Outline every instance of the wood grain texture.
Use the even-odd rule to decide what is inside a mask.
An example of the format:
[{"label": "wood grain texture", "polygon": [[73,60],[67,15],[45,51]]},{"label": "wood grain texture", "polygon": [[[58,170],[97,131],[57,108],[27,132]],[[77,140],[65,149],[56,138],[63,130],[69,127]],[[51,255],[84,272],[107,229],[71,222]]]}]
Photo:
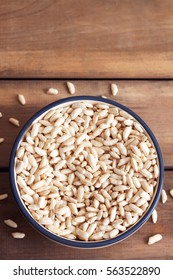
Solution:
[{"label": "wood grain texture", "polygon": [[[0,121],[0,138],[5,137],[5,142],[0,145],[0,167],[7,167],[8,165],[10,152],[15,139],[21,128],[30,117],[44,106],[60,98],[71,96],[67,90],[65,81],[50,81],[0,81],[0,110],[3,114],[3,118]],[[119,91],[115,99],[117,101],[129,107],[142,117],[145,122],[150,126],[158,140],[162,150],[165,164],[165,166],[173,166],[173,153],[169,151],[173,150],[173,98],[173,81],[160,81],[156,82],[148,81],[116,81]],[[109,80],[110,81],[74,81],[76,89],[76,95],[104,95],[113,98],[110,92],[110,85],[113,81]],[[59,92],[58,96],[52,96],[45,94],[46,89],[50,87],[58,88]],[[9,117],[13,117],[19,119],[21,125],[19,128],[15,127],[8,122]],[[27,104],[24,106],[20,105],[17,99],[17,94],[25,94]]]},{"label": "wood grain texture", "polygon": [[[9,193],[9,199],[0,202],[0,209],[1,213],[0,218],[0,259],[69,259],[165,259],[173,259],[173,248],[170,243],[172,238],[173,226],[172,220],[173,198],[170,198],[169,191],[173,186],[172,175],[173,172],[167,171],[165,174],[165,188],[168,194],[168,200],[166,204],[159,202],[157,207],[158,213],[158,222],[154,225],[150,218],[143,227],[132,236],[120,243],[106,248],[98,249],[76,249],[62,246],[47,239],[41,235],[30,225],[27,222],[19,210],[10,191],[10,187],[7,173],[0,173],[1,188],[0,193]],[[18,226],[18,231],[26,232],[26,237],[21,240],[13,239],[10,234],[15,230],[4,225],[2,220],[10,218],[17,222]],[[157,233],[163,234],[163,239],[159,242],[151,246],[147,245],[148,237]]]},{"label": "wood grain texture", "polygon": [[173,53],[173,20],[172,16],[173,12],[173,5],[171,0],[144,0],[122,1],[86,0],[84,5],[83,1],[73,0],[62,1],[48,0],[41,1],[27,0],[11,1],[0,0],[0,77],[46,77],[101,78],[119,77],[120,78],[142,78],[146,78],[173,77],[173,65],[172,61]]}]

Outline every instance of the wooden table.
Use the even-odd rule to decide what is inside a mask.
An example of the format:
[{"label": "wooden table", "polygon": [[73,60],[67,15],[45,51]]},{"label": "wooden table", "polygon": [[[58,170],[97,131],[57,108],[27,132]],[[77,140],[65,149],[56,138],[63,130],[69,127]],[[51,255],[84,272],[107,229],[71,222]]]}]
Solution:
[{"label": "wooden table", "polygon": [[[5,142],[0,145],[0,193],[9,193],[9,199],[0,202],[0,259],[173,259],[173,248],[172,244],[173,232],[172,214],[173,210],[173,200],[168,193],[173,186],[173,65],[172,61],[173,49],[173,21],[172,17],[173,9],[172,1],[168,0],[135,1],[92,1],[86,0],[84,6],[83,1],[72,0],[60,1],[10,1],[0,0],[0,112],[4,113],[0,123],[0,138],[5,137]],[[20,129],[9,124],[8,117],[15,117],[20,120],[21,127],[38,109],[60,98],[69,96],[65,83],[67,79],[72,79],[76,87],[76,95],[105,95],[112,98],[110,91],[110,84],[115,80],[120,90],[115,100],[129,107],[141,116],[151,128],[159,141],[163,153],[165,168],[165,181],[164,186],[168,194],[168,202],[163,205],[160,201],[157,207],[159,217],[156,225],[150,220],[135,234],[121,243],[110,247],[96,250],[86,250],[63,247],[48,240],[33,229],[27,222],[18,209],[10,190],[8,167],[9,157],[12,145]],[[24,231],[27,235],[22,241],[11,238],[12,229],[3,224],[3,219],[12,218],[18,223],[20,231]],[[160,232],[163,236],[163,240],[151,246],[146,245],[149,236]],[[45,90],[50,87],[56,87],[59,91],[59,96],[49,96],[45,94]],[[25,94],[27,105],[21,106],[17,100],[17,94]]]}]

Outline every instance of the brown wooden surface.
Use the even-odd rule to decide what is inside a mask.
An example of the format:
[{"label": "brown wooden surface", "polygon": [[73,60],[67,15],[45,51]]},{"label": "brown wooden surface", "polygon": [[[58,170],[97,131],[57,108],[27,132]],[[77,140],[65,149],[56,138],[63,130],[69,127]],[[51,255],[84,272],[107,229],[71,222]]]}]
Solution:
[{"label": "brown wooden surface", "polygon": [[[173,2],[169,0],[134,0],[114,1],[92,0],[81,1],[75,0],[46,0],[42,1],[26,0],[12,1],[0,0],[0,79],[18,78],[18,80],[0,80],[0,112],[4,113],[0,123],[0,138],[5,137],[5,142],[0,145],[0,194],[6,192],[10,194],[6,201],[0,201],[0,259],[157,259],[173,259],[172,235],[173,231],[172,215],[173,207],[173,199],[169,196],[168,202],[164,205],[160,203],[157,208],[159,215],[158,223],[154,225],[150,220],[136,233],[125,241],[107,248],[95,250],[84,250],[65,247],[54,243],[42,236],[29,225],[20,212],[11,193],[7,170],[10,152],[15,139],[23,124],[36,112],[44,106],[60,98],[70,96],[66,90],[65,80],[33,80],[37,78],[59,78],[75,78],[76,95],[106,95],[110,98],[110,90],[111,78],[150,78],[159,79],[156,81],[138,80],[116,80],[119,88],[119,92],[115,100],[129,107],[141,116],[153,131],[157,138],[162,150],[166,170],[169,166],[170,171],[165,171],[165,188],[169,191],[173,186],[173,80],[158,80],[162,78],[173,78],[173,65],[172,61],[173,53]],[[3,219],[12,218],[19,224],[19,231],[24,231],[27,235],[22,241],[11,238],[12,229],[3,224]],[[156,233],[163,233],[163,240],[152,246],[147,246],[147,240],[149,236]],[[59,91],[59,96],[49,96],[43,93],[48,87],[57,87]],[[8,122],[9,117],[18,118],[21,124],[20,128],[14,127]],[[27,101],[26,106],[21,106],[17,100],[17,94],[24,94]],[[102,80],[76,80],[80,78],[102,78]],[[19,80],[22,78],[31,78],[31,80]]]},{"label": "brown wooden surface", "polygon": [[[68,248],[54,243],[48,240],[35,231],[26,221],[18,209],[14,200],[10,194],[9,200],[0,202],[0,245],[0,258],[5,259],[173,259],[173,249],[170,245],[173,229],[172,219],[173,201],[170,196],[167,205],[159,203],[158,207],[159,213],[159,222],[155,225],[150,221],[133,236],[121,243],[107,248],[96,250],[85,250]],[[3,114],[3,118],[0,121],[0,137],[5,137],[5,142],[0,145],[0,168],[7,167],[10,153],[14,140],[20,129],[9,124],[8,117],[14,117],[20,120],[21,126],[37,111],[42,107],[60,98],[70,96],[67,91],[65,81],[50,81],[0,81],[0,110]],[[155,82],[147,81],[118,81],[119,92],[115,100],[129,107],[139,114],[150,126],[157,137],[162,148],[165,165],[173,168],[173,157],[172,153],[173,141],[173,92],[173,81],[159,81]],[[105,95],[110,97],[110,88],[111,80],[107,81],[73,81],[76,87],[76,94],[81,95],[87,94],[92,95]],[[26,237],[22,240],[15,240],[9,235],[13,230],[3,224],[3,219],[11,218],[17,221],[19,225],[19,230],[26,232]],[[0,172],[0,193],[6,192],[10,193],[10,188],[8,177],[8,173],[4,173]],[[149,247],[147,244],[147,237],[155,233],[159,233],[163,234],[163,240],[157,244]],[[173,172],[168,170],[165,174],[165,186],[168,190],[173,187]],[[44,92],[49,87],[55,87],[59,89],[59,96],[47,96]],[[24,94],[26,98],[27,103],[24,107],[18,103],[17,94]]]},{"label": "brown wooden surface", "polygon": [[[67,90],[65,81],[52,81],[0,81],[0,109],[4,116],[0,121],[0,138],[5,137],[5,142],[0,145],[0,167],[4,167],[8,166],[10,152],[15,139],[22,126],[31,116],[44,106],[60,98],[71,96],[70,95]],[[119,88],[119,92],[115,99],[117,101],[129,107],[143,118],[153,131],[158,140],[162,150],[165,164],[165,166],[173,166],[173,139],[173,82],[171,81],[120,81],[116,81]],[[76,95],[105,95],[112,98],[110,91],[110,85],[112,81],[74,81],[76,88]],[[59,95],[55,96],[46,95],[44,92],[48,87],[56,87],[59,91]],[[11,117],[14,117],[20,120],[21,127],[17,128],[10,124],[7,120]],[[18,103],[17,94],[24,94],[26,98],[27,103],[24,107]]]},{"label": "brown wooden surface", "polygon": [[173,53],[173,2],[170,0],[135,0],[131,1],[127,0],[120,1],[88,0],[83,1],[75,0],[58,1],[50,0],[39,1],[29,0],[8,1],[0,0],[0,77],[53,77],[100,78],[121,77],[125,78],[130,77],[148,78],[173,77],[173,65],[172,61]]},{"label": "brown wooden surface", "polygon": [[[173,259],[172,233],[173,231],[172,215],[173,207],[173,198],[171,198],[168,191],[173,187],[173,180],[172,172],[168,171],[165,174],[165,188],[168,194],[168,200],[166,204],[159,202],[157,207],[158,213],[158,223],[152,224],[151,217],[142,228],[132,236],[120,243],[106,248],[98,249],[77,249],[61,246],[45,238],[29,225],[19,210],[10,191],[10,187],[7,173],[0,173],[1,189],[1,193],[7,192],[10,194],[8,199],[0,202],[0,245],[0,259],[76,259],[150,259]],[[3,220],[8,218],[14,219],[19,225],[18,230],[26,233],[26,237],[21,240],[14,239],[10,236],[14,229],[10,228],[3,224]],[[151,246],[147,244],[148,237],[157,233],[163,234],[163,239],[159,242]]]}]

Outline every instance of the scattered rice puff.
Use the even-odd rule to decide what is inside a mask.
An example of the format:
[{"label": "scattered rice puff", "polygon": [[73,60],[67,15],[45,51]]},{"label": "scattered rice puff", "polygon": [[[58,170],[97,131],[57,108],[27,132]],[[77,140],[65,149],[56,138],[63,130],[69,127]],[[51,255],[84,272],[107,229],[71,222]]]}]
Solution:
[{"label": "scattered rice puff", "polygon": [[57,95],[58,94],[58,90],[54,88],[49,88],[46,93],[49,95]]},{"label": "scattered rice puff", "polygon": [[156,223],[158,218],[158,215],[156,210],[154,210],[152,214],[152,219],[153,223]]},{"label": "scattered rice puff", "polygon": [[100,97],[107,99],[108,97],[103,95]]},{"label": "scattered rice puff", "polygon": [[151,245],[159,241],[163,238],[161,234],[156,234],[154,235],[150,237],[149,237],[148,241],[148,245]]},{"label": "scattered rice puff", "polygon": [[7,199],[8,195],[9,194],[1,194],[0,196],[0,200],[2,200]]},{"label": "scattered rice puff", "polygon": [[75,94],[75,87],[73,83],[71,82],[67,82],[67,86],[70,94],[73,94],[71,95]]},{"label": "scattered rice puff", "polygon": [[25,233],[19,232],[15,232],[11,233],[12,237],[18,239],[23,239],[25,237]]},{"label": "scattered rice puff", "polygon": [[170,194],[173,198],[173,189],[170,190]]},{"label": "scattered rice puff", "polygon": [[3,143],[5,139],[4,138],[0,138],[0,144]]},{"label": "scattered rice puff", "polygon": [[18,226],[13,220],[9,219],[5,220],[4,219],[4,223],[8,226],[13,228],[17,228]]},{"label": "scattered rice puff", "polygon": [[25,105],[26,104],[26,100],[24,95],[20,94],[18,94],[18,100],[21,105]]},{"label": "scattered rice puff", "polygon": [[166,191],[163,189],[162,190],[162,194],[161,195],[163,205],[165,202],[166,204],[167,199],[168,199]]},{"label": "scattered rice puff", "polygon": [[113,96],[116,96],[118,92],[118,88],[116,84],[114,83],[112,83],[111,86],[111,91]]},{"label": "scattered rice puff", "polygon": [[14,118],[9,118],[9,122],[15,126],[19,126],[20,124],[19,125],[19,120],[18,120]]}]

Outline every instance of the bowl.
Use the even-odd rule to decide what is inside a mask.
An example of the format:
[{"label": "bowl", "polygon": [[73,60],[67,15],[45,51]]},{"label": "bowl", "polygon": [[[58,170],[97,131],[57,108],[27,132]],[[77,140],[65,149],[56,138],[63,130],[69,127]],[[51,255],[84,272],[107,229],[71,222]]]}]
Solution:
[{"label": "bowl", "polygon": [[[143,226],[146,221],[148,220],[156,206],[160,196],[163,184],[164,176],[164,167],[163,160],[160,148],[158,143],[153,133],[146,123],[135,113],[130,109],[112,100],[99,97],[91,96],[76,96],[59,100],[50,104],[43,108],[31,117],[23,127],[17,137],[14,143],[11,153],[9,171],[10,169],[10,180],[12,192],[17,203],[21,211],[29,223],[38,231],[46,237],[58,243],[68,246],[79,248],[98,248],[108,246],[119,242],[125,239],[130,236]],[[36,122],[48,111],[54,108],[58,108],[73,104],[80,101],[95,103],[101,102],[109,105],[118,107],[118,108],[123,110],[129,114],[140,123],[150,139],[156,151],[157,156],[159,171],[159,176],[157,179],[157,185],[155,189],[155,192],[147,209],[137,222],[126,230],[118,235],[116,237],[98,241],[91,241],[71,240],[57,235],[47,229],[47,228],[36,221],[29,211],[21,197],[18,186],[16,180],[15,166],[16,156],[16,152],[25,134],[32,124]]]}]

